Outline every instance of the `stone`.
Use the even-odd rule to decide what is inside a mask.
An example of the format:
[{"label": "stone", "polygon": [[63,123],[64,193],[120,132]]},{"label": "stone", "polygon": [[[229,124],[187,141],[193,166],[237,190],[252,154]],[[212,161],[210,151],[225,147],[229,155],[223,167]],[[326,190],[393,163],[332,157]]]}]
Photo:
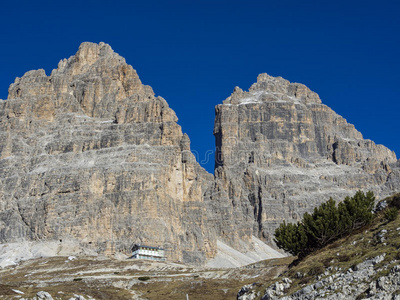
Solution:
[{"label": "stone", "polygon": [[84,297],[80,295],[74,294],[74,297],[69,299],[70,300],[86,300],[85,297]]},{"label": "stone", "polygon": [[378,203],[375,208],[375,212],[379,212],[385,210],[383,209],[387,208],[388,205],[386,200],[383,200],[379,202]]},{"label": "stone", "polygon": [[53,300],[53,297],[47,292],[41,291],[36,294],[36,295],[38,299],[49,300]]},{"label": "stone", "polygon": [[214,179],[196,161],[190,150],[190,141],[187,135],[183,134],[174,112],[163,98],[155,95],[151,87],[142,84],[135,70],[107,44],[82,43],[76,54],[67,59],[62,60],[48,77],[43,70],[30,71],[10,85],[8,99],[0,102],[0,243],[27,240],[74,240],[82,246],[103,254],[130,253],[131,246],[136,243],[162,247],[166,250],[167,259],[195,264],[202,264],[216,253],[216,232],[210,223],[203,195]]},{"label": "stone", "polygon": [[198,265],[216,256],[217,239],[244,253],[254,251],[253,236],[273,245],[273,233],[282,221],[298,222],[304,213],[332,197],[337,201],[360,190],[372,190],[379,199],[399,190],[400,182],[400,164],[393,151],[364,138],[352,125],[321,102],[319,96],[304,85],[261,73],[248,92],[236,87],[230,97],[217,106],[214,130],[216,144],[215,177],[201,167],[190,150],[190,140],[177,123],[177,117],[164,98],[155,95],[151,87],[143,84],[135,70],[107,44],[82,43],[75,55],[61,61],[48,77],[43,69],[30,71],[10,85],[7,100],[0,102],[0,243],[31,241],[74,241],[81,247],[101,254],[114,255],[128,255],[134,243],[165,248],[167,259]]},{"label": "stone", "polygon": [[257,295],[254,290],[255,284],[249,284],[244,286],[243,286],[237,295],[237,300],[252,300],[256,299]]},{"label": "stone", "polygon": [[284,288],[283,284],[278,282],[277,282],[274,287],[274,289],[276,292],[276,293],[280,294],[279,293],[283,292]]},{"label": "stone", "polygon": [[321,289],[319,288],[323,287],[323,285],[324,285],[322,281],[319,281],[315,283],[315,289]]},{"label": "stone", "polygon": [[373,265],[375,265],[381,263],[384,259],[386,255],[386,253],[383,253],[383,254],[376,257],[372,260]]},{"label": "stone", "polygon": [[[354,269],[352,273],[341,273],[338,267],[330,268],[332,272],[337,272],[321,280],[315,279],[305,286],[297,286],[298,290],[289,295],[286,291],[280,294],[276,293],[276,287],[284,281],[283,279],[272,284],[266,288],[264,295],[261,299],[283,299],[300,300],[327,299],[331,300],[344,299],[362,299],[377,299],[386,299],[390,300],[394,299],[400,289],[400,265],[396,264],[397,261],[383,262],[383,266],[379,269],[375,270],[371,267],[374,261],[382,259],[383,255],[371,259],[367,259],[358,265],[358,269]],[[389,268],[391,265],[390,272],[387,276],[381,276],[376,280],[376,273]],[[296,278],[296,274],[292,275]]]},{"label": "stone", "polygon": [[378,289],[382,290],[386,290],[387,288],[387,278],[384,276],[382,276],[377,279],[377,283],[376,285]]},{"label": "stone", "polygon": [[286,277],[282,279],[283,282],[287,284],[291,284],[292,282],[293,281]]},{"label": "stone", "polygon": [[296,294],[301,295],[307,295],[313,292],[314,291],[314,287],[313,285],[309,285],[305,287],[298,291]]},{"label": "stone", "polygon": [[216,220],[216,227],[219,235],[232,245],[237,245],[239,240],[245,240],[252,234],[272,244],[275,230],[282,221],[295,222],[300,220],[305,212],[310,212],[317,206],[331,197],[338,202],[348,196],[353,196],[357,190],[373,191],[377,198],[387,197],[400,189],[400,164],[394,152],[381,145],[376,145],[373,141],[364,139],[354,126],[321,102],[319,96],[302,84],[292,83],[280,77],[274,77],[261,73],[248,92],[236,87],[230,96],[215,108],[215,119],[214,132],[216,143],[215,178],[214,188],[209,192],[214,211],[219,211],[220,218]]}]

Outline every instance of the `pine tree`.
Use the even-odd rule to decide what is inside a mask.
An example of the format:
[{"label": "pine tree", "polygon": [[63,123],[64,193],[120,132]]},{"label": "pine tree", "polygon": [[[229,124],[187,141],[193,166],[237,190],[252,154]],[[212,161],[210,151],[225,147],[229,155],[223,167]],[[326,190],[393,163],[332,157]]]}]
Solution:
[{"label": "pine tree", "polygon": [[313,249],[318,249],[337,239],[341,235],[340,224],[340,217],[339,212],[336,206],[336,203],[331,197],[328,201],[315,208],[313,214],[311,215],[307,213],[303,216],[303,223],[305,230],[309,243],[309,247]]},{"label": "pine tree", "polygon": [[275,232],[275,242],[278,247],[293,255],[297,255],[301,258],[313,251],[317,250],[363,226],[371,223],[373,216],[372,210],[374,205],[374,196],[372,192],[365,194],[360,190],[352,197],[346,197],[337,207],[335,201],[331,198],[326,202],[315,208],[312,214],[305,213],[301,222],[294,224],[283,222]]},{"label": "pine tree", "polygon": [[274,240],[278,247],[295,256],[302,256],[301,254],[305,251],[307,244],[307,237],[305,233],[303,225],[299,223],[295,224],[291,223],[286,224],[285,220],[275,231],[275,238]]},{"label": "pine tree", "polygon": [[372,210],[373,210],[375,198],[373,192],[370,191],[365,194],[361,191],[358,191],[353,197],[346,197],[343,202],[350,217],[351,221],[351,226],[350,230],[354,230],[371,223],[373,216]]}]

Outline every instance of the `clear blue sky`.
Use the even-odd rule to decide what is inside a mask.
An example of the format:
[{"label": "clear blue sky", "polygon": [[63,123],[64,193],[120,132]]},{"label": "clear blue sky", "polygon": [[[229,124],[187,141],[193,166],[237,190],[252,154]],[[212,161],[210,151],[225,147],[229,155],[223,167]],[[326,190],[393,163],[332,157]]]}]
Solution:
[{"label": "clear blue sky", "polygon": [[[259,73],[281,76],[291,81],[303,83],[319,94],[323,102],[344,117],[368,138],[393,150],[400,156],[399,116],[400,108],[399,94],[400,80],[400,1],[267,1],[218,1],[117,1],[2,1],[0,12],[0,99],[6,99],[8,86],[17,77],[32,69],[44,68],[48,74],[56,67],[59,60],[73,55],[82,41],[107,42],[136,69],[143,83],[152,86],[156,94],[164,97],[176,112],[184,132],[188,132],[193,148],[203,156],[206,151],[214,149],[213,125],[214,117],[214,106],[229,96],[236,85],[247,90]],[[204,165],[211,173],[214,167],[212,161]]]}]

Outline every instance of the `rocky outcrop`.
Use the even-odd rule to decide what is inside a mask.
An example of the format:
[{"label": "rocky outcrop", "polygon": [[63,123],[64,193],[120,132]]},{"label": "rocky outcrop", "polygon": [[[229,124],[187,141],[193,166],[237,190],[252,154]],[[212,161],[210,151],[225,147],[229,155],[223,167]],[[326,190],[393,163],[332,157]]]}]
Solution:
[{"label": "rocky outcrop", "polygon": [[386,199],[389,206],[379,213],[375,218],[372,224],[354,232],[344,238],[310,254],[301,260],[294,261],[272,281],[260,280],[242,287],[237,294],[237,299],[288,300],[339,299],[385,299],[389,300],[400,299],[400,255],[398,247],[400,239],[400,224],[398,216],[393,220],[389,221],[386,213],[394,207],[392,201],[396,196]]},{"label": "rocky outcrop", "polygon": [[[276,282],[265,290],[264,294],[261,298],[263,300],[290,300],[337,299],[341,300],[352,299],[380,299],[385,300],[400,299],[398,292],[400,288],[400,266],[396,265],[391,267],[385,265],[377,270],[373,270],[375,266],[384,260],[384,254],[365,261],[346,271],[330,268],[326,270],[324,275],[319,277],[319,280],[312,284],[306,285],[291,295],[287,295],[286,292],[291,286],[292,282],[289,278],[284,278],[280,281]],[[254,285],[249,285],[244,287],[238,292],[237,300],[254,299],[260,299],[260,294],[255,292]],[[389,274],[377,278],[376,274],[380,272]]]},{"label": "rocky outcrop", "polygon": [[83,43],[76,54],[68,59],[63,59],[48,77],[43,70],[29,71],[10,86],[8,99],[0,102],[0,228],[0,242],[15,242],[23,240],[77,240],[80,245],[100,253],[129,252],[131,244],[136,243],[165,247],[168,259],[184,261],[190,263],[203,263],[207,257],[215,256],[216,246],[215,230],[210,226],[203,198],[204,192],[213,179],[196,161],[190,150],[190,140],[181,130],[174,112],[163,98],[155,96],[151,88],[142,84],[135,70],[107,44]]},{"label": "rocky outcrop", "polygon": [[364,138],[353,126],[327,106],[322,104],[319,96],[302,84],[291,83],[283,78],[260,74],[247,93],[236,86],[232,95],[214,109],[216,114],[214,132],[216,143],[215,183],[210,195],[212,209],[219,212],[220,219],[216,220],[216,227],[223,239],[233,245],[239,246],[237,241],[245,239],[252,234],[271,242],[275,228],[284,220],[291,222],[300,220],[303,214],[331,197],[341,201],[345,196],[352,195],[358,190],[372,190],[378,198],[392,194],[400,188],[400,166],[393,151]]},{"label": "rocky outcrop", "polygon": [[170,260],[199,264],[216,255],[217,240],[248,254],[255,250],[254,236],[271,243],[274,229],[283,221],[296,221],[306,212],[330,197],[339,200],[359,189],[372,190],[379,197],[398,191],[400,184],[400,165],[392,151],[363,138],[356,128],[320,102],[319,96],[303,85],[261,74],[247,93],[236,87],[233,94],[217,107],[214,133],[216,140],[216,165],[214,178],[197,163],[190,150],[190,140],[177,123],[177,117],[164,99],[156,96],[150,87],[142,84],[135,70],[107,44],[83,43],[75,55],[61,61],[48,77],[43,70],[30,71],[10,85],[8,99],[0,103],[0,242],[49,241],[74,243],[76,248],[108,254],[119,252],[129,253],[130,245],[137,243],[164,247]]},{"label": "rocky outcrop", "polygon": [[[19,298],[22,300],[54,300],[50,293],[43,291],[41,291],[37,293],[35,297],[31,298]],[[95,300],[95,298],[90,297],[92,296],[87,296],[88,298],[83,297],[85,296],[74,294],[74,296],[68,299],[71,300],[87,300],[85,299],[91,300]],[[17,293],[19,292],[20,293],[25,294],[17,290],[13,290]],[[58,297],[55,299],[59,299],[59,297]]]}]

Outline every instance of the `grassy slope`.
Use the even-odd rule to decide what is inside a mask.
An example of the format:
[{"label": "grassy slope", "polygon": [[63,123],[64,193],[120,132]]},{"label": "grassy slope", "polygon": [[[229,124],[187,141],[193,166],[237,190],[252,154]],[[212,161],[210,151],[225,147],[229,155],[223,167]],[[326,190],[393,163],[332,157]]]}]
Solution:
[{"label": "grassy slope", "polygon": [[[355,232],[351,235],[341,239],[316,252],[311,254],[296,264],[280,275],[280,277],[287,277],[294,281],[287,293],[290,294],[315,281],[317,276],[323,274],[327,267],[336,268],[346,270],[370,258],[373,258],[379,255],[385,254],[384,261],[376,265],[374,269],[378,269],[383,265],[389,265],[398,263],[390,263],[394,260],[400,260],[400,215],[396,220],[389,222],[385,219],[383,213],[379,213],[375,218],[372,224]],[[269,280],[259,286],[257,290],[263,293],[267,287],[277,280]],[[387,230],[384,241],[380,242],[378,235],[383,229]],[[376,278],[387,274],[377,272]],[[301,278],[297,278],[296,273],[300,273],[304,276]],[[390,267],[387,270],[389,273]]]}]

